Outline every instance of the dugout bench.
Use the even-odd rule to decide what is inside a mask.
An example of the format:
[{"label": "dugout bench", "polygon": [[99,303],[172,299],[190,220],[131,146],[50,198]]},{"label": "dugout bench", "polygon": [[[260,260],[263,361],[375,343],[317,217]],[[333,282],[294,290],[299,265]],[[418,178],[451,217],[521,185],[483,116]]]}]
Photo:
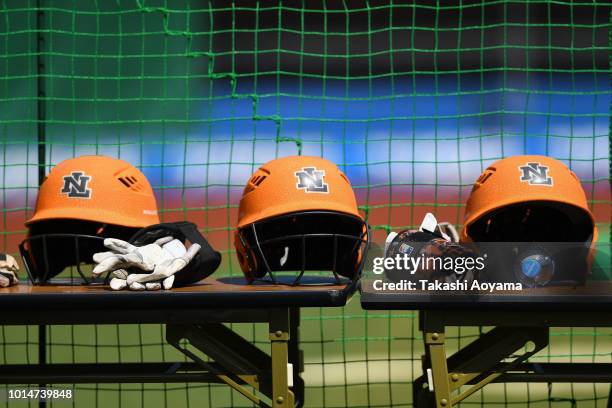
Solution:
[{"label": "dugout bench", "polygon": [[[526,360],[549,345],[549,327],[612,327],[612,282],[589,282],[585,287],[553,287],[502,293],[455,294],[420,291],[409,291],[392,293],[375,290],[373,285],[374,279],[361,280],[361,304],[365,310],[419,310],[419,329],[422,333],[426,351],[422,359],[424,374],[413,382],[413,401],[416,408],[451,408],[491,382],[561,382],[612,383],[612,363],[531,363]],[[445,347],[445,330],[446,326],[492,326],[495,327],[447,358]],[[607,406],[612,407],[612,390]]]},{"label": "dugout bench", "polygon": [[[357,282],[320,286],[295,286],[263,284],[247,285],[242,278],[205,279],[196,285],[164,291],[143,292],[113,291],[103,285],[75,286],[34,286],[26,284],[0,289],[0,306],[12,312],[0,315],[0,325],[39,325],[39,363],[34,365],[26,364],[4,365],[0,371],[0,384],[152,383],[226,383],[259,406],[278,408],[301,407],[304,403],[304,383],[300,376],[303,369],[303,361],[299,347],[299,312],[301,307],[343,307],[355,291]],[[46,325],[63,324],[166,324],[166,341],[188,357],[189,362],[65,364],[48,364],[46,356]],[[271,353],[267,354],[222,323],[268,323]],[[208,356],[210,360],[203,359],[202,354]]]}]

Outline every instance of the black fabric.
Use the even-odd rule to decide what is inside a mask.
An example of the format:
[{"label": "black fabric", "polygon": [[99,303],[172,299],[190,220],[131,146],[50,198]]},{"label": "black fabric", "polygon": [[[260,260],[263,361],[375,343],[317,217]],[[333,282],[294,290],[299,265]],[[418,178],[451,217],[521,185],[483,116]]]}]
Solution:
[{"label": "black fabric", "polygon": [[185,221],[180,222],[166,223],[158,224],[143,228],[131,237],[129,241],[132,245],[140,246],[152,243],[161,238],[169,236],[179,240],[185,244],[189,243],[193,244],[196,243],[202,246],[200,250],[189,264],[182,270],[175,275],[174,287],[184,286],[195,283],[209,276],[219,267],[221,260],[221,255],[218,251],[214,250],[200,232],[195,224]]}]

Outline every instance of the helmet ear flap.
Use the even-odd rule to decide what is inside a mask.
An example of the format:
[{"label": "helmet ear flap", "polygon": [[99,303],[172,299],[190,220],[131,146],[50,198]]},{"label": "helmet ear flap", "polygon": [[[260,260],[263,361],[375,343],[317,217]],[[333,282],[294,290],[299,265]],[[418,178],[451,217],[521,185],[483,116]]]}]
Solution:
[{"label": "helmet ear flap", "polygon": [[257,267],[258,263],[256,258],[248,248],[248,246],[242,234],[240,228],[234,232],[234,243],[239,263],[242,270],[246,278],[250,282],[257,278]]}]

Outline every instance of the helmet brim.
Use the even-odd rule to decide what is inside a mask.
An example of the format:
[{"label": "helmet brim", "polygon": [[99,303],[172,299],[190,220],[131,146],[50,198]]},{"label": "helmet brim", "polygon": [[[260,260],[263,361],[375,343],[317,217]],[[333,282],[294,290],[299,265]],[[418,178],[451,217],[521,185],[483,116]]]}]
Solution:
[{"label": "helmet brim", "polygon": [[531,194],[527,196],[515,197],[500,201],[488,206],[469,216],[464,223],[461,233],[461,240],[465,242],[471,242],[472,240],[468,232],[470,227],[478,220],[488,215],[504,208],[519,204],[525,204],[530,202],[547,203],[570,207],[581,211],[587,215],[594,228],[594,232],[592,242],[596,242],[597,238],[596,221],[591,211],[587,210],[580,206],[575,205],[575,203],[569,200],[564,200],[556,198],[552,199],[548,196],[544,194]]},{"label": "helmet brim", "polygon": [[104,224],[110,224],[133,228],[141,228],[161,222],[157,214],[144,214],[138,219],[119,213],[111,211],[106,211],[101,209],[83,208],[54,208],[52,209],[46,209],[38,211],[33,217],[25,222],[26,226],[42,221],[64,219],[69,219],[103,223]]},{"label": "helmet brim", "polygon": [[363,220],[363,217],[350,206],[345,206],[339,203],[333,203],[321,200],[322,201],[309,201],[307,209],[302,202],[295,202],[279,205],[271,206],[254,214],[246,215],[240,218],[240,221],[237,227],[242,228],[253,223],[265,220],[272,217],[276,217],[297,212],[320,211],[326,211],[335,212],[355,216]]}]

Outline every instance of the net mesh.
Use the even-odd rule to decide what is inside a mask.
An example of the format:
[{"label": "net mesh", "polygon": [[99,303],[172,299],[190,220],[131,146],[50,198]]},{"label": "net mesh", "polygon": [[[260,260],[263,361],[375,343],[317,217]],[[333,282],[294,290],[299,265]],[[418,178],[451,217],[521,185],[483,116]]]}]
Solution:
[{"label": "net mesh", "polygon": [[[294,154],[322,156],[336,162],[353,182],[360,207],[374,230],[374,242],[382,243],[388,230],[417,226],[425,213],[432,210],[439,219],[461,224],[464,204],[474,179],[494,160],[514,154],[547,154],[566,162],[582,180],[603,241],[610,241],[610,5],[605,2],[549,1],[350,1],[337,2],[263,1],[226,2],[150,1],[2,0],[0,12],[0,59],[1,249],[14,254],[25,232],[23,222],[32,214],[40,175],[62,160],[84,154],[104,154],[124,159],[139,167],[153,184],[164,221],[188,219],[198,224],[213,246],[224,254],[218,275],[239,275],[231,238],[241,191],[251,172],[269,159]],[[364,312],[355,298],[345,309],[304,309],[302,323],[307,407],[365,407],[412,406],[410,382],[421,373],[422,340],[417,328],[415,312]],[[176,361],[182,358],[164,343],[163,327],[157,325],[47,326],[48,362]],[[127,385],[78,385],[74,406],[249,406],[247,400],[222,386],[173,384]],[[461,404],[467,406],[606,406],[609,386],[600,384],[511,385],[495,384]],[[608,329],[553,329],[550,347],[535,358],[544,361],[612,362],[612,332]],[[37,363],[38,327],[0,327],[0,363]],[[458,328],[448,331],[449,352],[473,340],[482,328]],[[268,337],[264,327],[239,324],[235,329],[265,349]]]}]

